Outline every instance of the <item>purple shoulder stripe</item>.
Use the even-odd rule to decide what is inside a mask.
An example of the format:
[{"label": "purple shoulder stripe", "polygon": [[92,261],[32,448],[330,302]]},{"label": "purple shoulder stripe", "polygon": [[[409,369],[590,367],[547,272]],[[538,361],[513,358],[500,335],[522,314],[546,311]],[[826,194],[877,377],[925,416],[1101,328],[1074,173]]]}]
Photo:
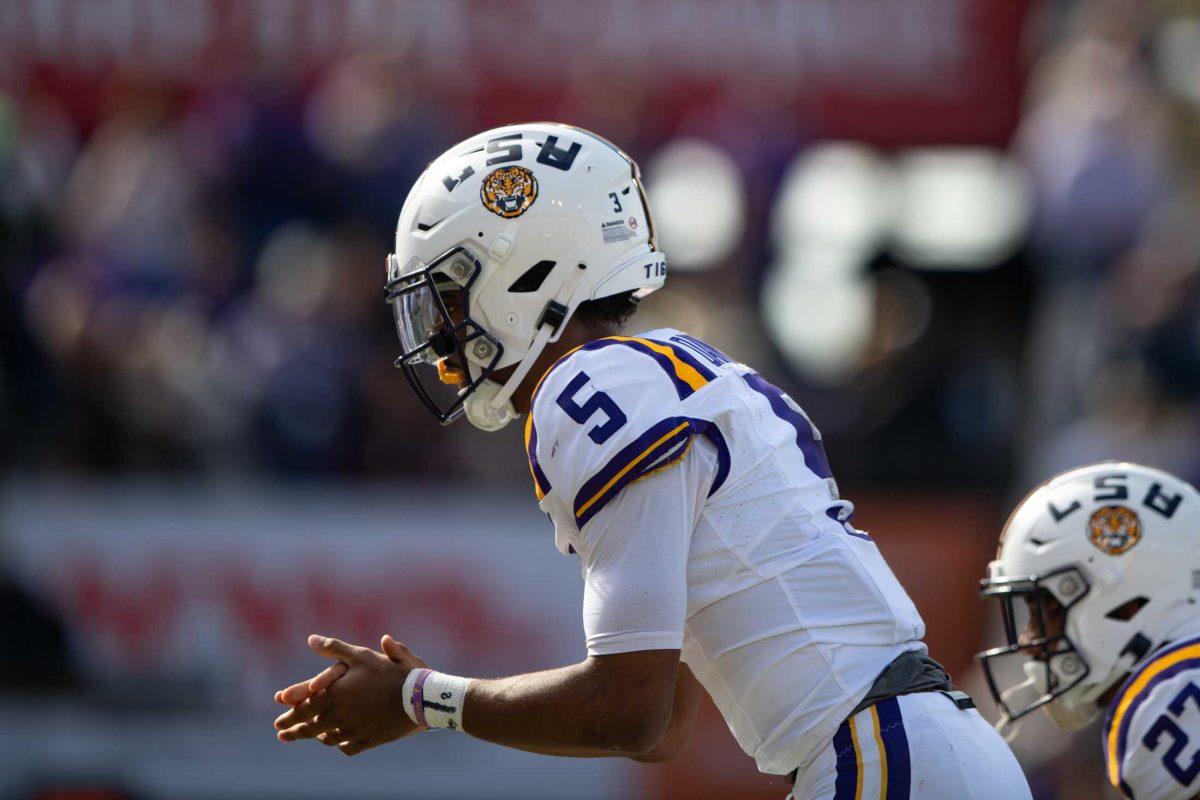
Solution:
[{"label": "purple shoulder stripe", "polygon": [[652,426],[624,447],[581,486],[574,500],[574,510],[577,523],[581,528],[592,518],[626,486],[654,470],[662,467],[681,457],[691,436],[705,435],[716,447],[718,459],[718,470],[708,494],[709,497],[718,490],[727,478],[730,466],[730,454],[724,438],[717,426],[710,421],[687,417],[668,417]]}]

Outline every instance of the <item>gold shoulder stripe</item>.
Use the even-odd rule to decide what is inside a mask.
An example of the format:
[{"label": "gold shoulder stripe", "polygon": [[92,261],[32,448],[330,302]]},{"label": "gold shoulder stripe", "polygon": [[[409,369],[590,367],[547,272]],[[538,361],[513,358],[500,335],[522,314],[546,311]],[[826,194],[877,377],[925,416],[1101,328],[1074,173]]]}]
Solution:
[{"label": "gold shoulder stripe", "polygon": [[698,390],[710,382],[699,371],[679,358],[671,347],[651,340],[635,337],[613,336],[608,338],[615,341],[636,343],[666,358],[671,363],[677,378],[685,383],[693,390]]}]

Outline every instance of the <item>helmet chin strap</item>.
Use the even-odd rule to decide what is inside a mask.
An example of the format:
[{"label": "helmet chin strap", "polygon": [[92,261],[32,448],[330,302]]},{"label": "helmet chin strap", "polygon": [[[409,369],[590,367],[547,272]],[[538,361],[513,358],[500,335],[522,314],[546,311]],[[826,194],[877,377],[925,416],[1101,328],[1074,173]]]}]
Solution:
[{"label": "helmet chin strap", "polygon": [[[525,355],[516,367],[513,373],[503,385],[489,379],[482,382],[464,402],[464,410],[469,422],[485,431],[499,430],[519,416],[511,401],[511,396],[526,377],[548,342],[557,331],[559,327],[544,321],[539,327]],[[586,266],[581,263],[568,277],[558,294],[552,301],[569,308]]]}]

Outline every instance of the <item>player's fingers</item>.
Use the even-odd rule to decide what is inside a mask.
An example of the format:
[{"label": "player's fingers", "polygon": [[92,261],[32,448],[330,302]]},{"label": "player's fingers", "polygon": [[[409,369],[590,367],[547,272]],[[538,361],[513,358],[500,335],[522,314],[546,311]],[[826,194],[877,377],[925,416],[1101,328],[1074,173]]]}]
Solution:
[{"label": "player's fingers", "polygon": [[339,662],[332,665],[324,670],[306,684],[307,690],[311,695],[315,695],[327,688],[340,678],[345,675],[349,668],[346,664]]},{"label": "player's fingers", "polygon": [[362,740],[345,741],[337,745],[338,749],[344,754],[348,756],[353,756],[375,746]]},{"label": "player's fingers", "polygon": [[281,742],[290,742],[308,738],[314,738],[320,733],[312,728],[311,723],[303,723],[277,732],[277,739]]},{"label": "player's fingers", "polygon": [[300,723],[312,721],[321,711],[325,707],[324,694],[305,700],[293,706],[276,718],[274,725],[278,731]]},{"label": "player's fingers", "polygon": [[322,744],[332,747],[337,747],[339,743],[347,739],[341,732],[339,728],[332,731],[326,732],[319,734],[315,737]]},{"label": "player's fingers", "polygon": [[309,685],[314,678],[288,686],[284,689],[277,692],[275,696],[275,702],[285,705],[294,706],[308,699],[317,692],[309,690]]},{"label": "player's fingers", "polygon": [[318,718],[312,721],[298,724],[279,731],[276,737],[282,742],[288,742],[303,739],[317,738],[320,734],[330,733],[337,728],[336,724],[331,720]]},{"label": "player's fingers", "polygon": [[307,715],[301,711],[299,706],[295,706],[282,713],[274,720],[273,725],[276,730],[283,730],[301,722],[311,719],[311,715]]},{"label": "player's fingers", "polygon": [[395,662],[407,661],[416,657],[406,646],[389,635],[385,634],[381,639],[381,650],[391,660]]},{"label": "player's fingers", "polygon": [[367,648],[351,645],[333,638],[311,635],[308,639],[308,646],[317,653],[328,658],[349,664],[360,660],[363,655],[370,652]]}]

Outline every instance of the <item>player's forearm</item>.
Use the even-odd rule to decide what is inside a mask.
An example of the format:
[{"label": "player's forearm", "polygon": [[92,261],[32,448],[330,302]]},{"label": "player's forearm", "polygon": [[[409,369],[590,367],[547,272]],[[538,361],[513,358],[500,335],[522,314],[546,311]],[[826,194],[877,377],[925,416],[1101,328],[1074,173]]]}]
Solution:
[{"label": "player's forearm", "polygon": [[687,746],[691,739],[695,724],[702,687],[686,664],[681,662],[678,671],[669,725],[655,746],[647,752],[630,756],[633,760],[644,763],[659,763],[671,760],[680,754]]},{"label": "player's forearm", "polygon": [[579,757],[629,756],[647,752],[658,743],[670,714],[670,695],[663,702],[631,703],[628,698],[639,696],[639,687],[612,678],[590,661],[547,671],[493,680],[472,681],[464,708],[463,729],[473,736],[510,747],[551,755]]}]

